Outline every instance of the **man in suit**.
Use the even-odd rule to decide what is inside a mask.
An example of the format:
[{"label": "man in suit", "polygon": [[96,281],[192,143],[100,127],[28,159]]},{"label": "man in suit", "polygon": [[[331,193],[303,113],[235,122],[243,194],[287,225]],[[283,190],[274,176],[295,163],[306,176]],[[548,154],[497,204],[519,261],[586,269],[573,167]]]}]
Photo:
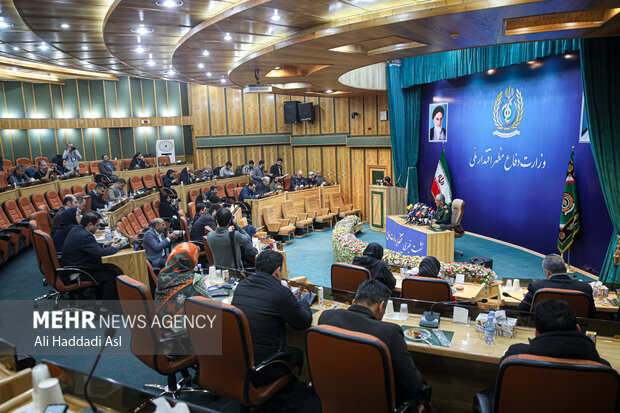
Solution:
[{"label": "man in suit", "polygon": [[107,197],[108,202],[114,202],[119,201],[126,196],[124,189],[126,182],[123,178],[117,180],[114,184],[109,187]]},{"label": "man in suit", "polygon": [[430,390],[414,363],[405,343],[403,331],[398,324],[382,322],[381,320],[385,312],[386,305],[391,293],[390,289],[378,280],[370,279],[362,283],[359,287],[352,305],[347,310],[341,309],[324,311],[319,318],[318,324],[325,324],[353,331],[371,335],[381,340],[387,347],[390,354],[395,382],[395,392],[397,405],[410,400],[415,400],[428,402],[430,397]]},{"label": "man in suit", "polygon": [[500,362],[511,355],[522,354],[530,354],[540,356],[560,358],[590,360],[608,365],[611,365],[605,360],[600,358],[593,341],[582,333],[580,327],[577,323],[575,314],[566,302],[559,300],[545,300],[536,304],[534,314],[536,331],[535,338],[529,340],[529,344],[521,343],[513,344],[506,351]]},{"label": "man in suit", "polygon": [[78,208],[77,198],[73,194],[69,194],[64,197],[62,201],[63,205],[59,208],[54,216],[54,218],[52,221],[51,234],[52,236],[60,224],[60,217],[65,209],[72,208]]},{"label": "man in suit", "polygon": [[[269,176],[265,176],[262,178],[262,182],[258,183],[257,186],[257,191],[259,195],[263,195],[267,193],[271,192],[271,190],[270,185],[271,181]],[[275,184],[274,187],[275,189]]]},{"label": "man in suit", "polygon": [[206,231],[210,232],[215,230],[217,226],[215,219],[212,213],[220,208],[220,206],[216,204],[210,204],[208,209],[205,204],[199,203],[196,207],[198,211],[202,206],[204,209],[204,211],[191,227],[190,234],[190,240],[195,241],[202,243],[203,241],[202,237],[206,235]]},{"label": "man in suit", "polygon": [[94,210],[104,209],[107,205],[107,201],[102,197],[105,192],[106,187],[103,183],[98,183],[92,191],[88,194],[91,198],[91,209]]},{"label": "man in suit", "polygon": [[258,184],[259,184],[265,175],[264,169],[265,167],[265,162],[264,160],[260,160],[258,164],[258,167],[253,168],[251,176],[252,180]]},{"label": "man in suit", "polygon": [[102,160],[99,164],[99,168],[100,172],[104,175],[111,181],[115,182],[119,179],[118,176],[114,174],[116,168],[113,162],[109,160],[109,158],[107,154],[102,155]]},{"label": "man in suit", "polygon": [[290,184],[290,188],[291,190],[295,188],[305,187],[307,184],[307,180],[303,176],[303,172],[302,170],[298,170],[296,175],[291,178]]},{"label": "man in suit", "polygon": [[530,311],[532,301],[533,302],[535,293],[540,289],[547,288],[564,289],[584,292],[588,295],[589,303],[588,318],[594,318],[596,310],[593,298],[593,292],[591,287],[588,283],[573,279],[566,273],[567,269],[562,257],[556,254],[550,254],[545,257],[542,264],[543,269],[547,278],[542,280],[538,280],[531,282],[528,286],[528,291],[523,300],[518,307],[518,311]]},{"label": "man in suit", "polygon": [[208,244],[213,254],[214,260],[214,265],[230,268],[243,269],[241,250],[240,246],[246,244],[251,243],[251,238],[246,232],[233,218],[231,211],[226,208],[222,208],[217,211],[215,217],[218,225],[216,230],[207,235]]},{"label": "man in suit", "polygon": [[[312,314],[309,306],[311,299],[310,295],[305,295],[298,301],[290,290],[281,284],[281,273],[283,257],[280,253],[270,250],[265,250],[259,254],[256,260],[256,273],[242,280],[235,289],[232,304],[243,311],[249,323],[255,359],[255,364],[259,363],[281,351],[283,356],[277,357],[287,361],[293,366],[301,368],[303,361],[303,354],[298,348],[286,347],[286,338],[285,327],[286,323],[296,330],[304,330],[310,327],[312,320]],[[286,368],[281,365],[277,365],[252,377],[252,382],[256,385],[266,384],[277,379],[287,372]]]},{"label": "man in suit", "polygon": [[[102,264],[101,257],[111,255],[118,251],[119,245],[116,241],[110,241],[103,244],[98,244],[93,234],[98,230],[100,221],[100,215],[94,211],[87,211],[82,217],[80,221],[80,225],[75,225],[67,235],[62,248],[61,258],[60,263],[66,267],[74,267],[82,269],[91,275],[99,284],[98,299],[109,300],[118,300],[118,295],[116,285],[116,276],[119,275],[115,266],[110,264]],[[73,280],[67,280],[64,282],[70,282]]]},{"label": "man in suit", "polygon": [[7,181],[10,186],[19,185],[33,181],[34,180],[26,175],[25,170],[25,166],[21,164],[18,164],[13,172],[8,177]]},{"label": "man in suit", "polygon": [[281,158],[277,158],[277,160],[276,164],[272,165],[270,169],[270,174],[275,177],[278,177],[283,175],[283,167],[282,169],[283,159]]},{"label": "man in suit", "polygon": [[156,218],[150,223],[150,227],[146,232],[144,236],[143,243],[144,250],[146,251],[146,257],[154,269],[160,269],[164,267],[166,262],[167,256],[164,250],[168,247],[178,238],[177,234],[170,232],[167,237],[164,234],[166,228],[164,220],[160,218]]},{"label": "man in suit", "polygon": [[244,202],[249,199],[255,199],[259,196],[256,190],[257,185],[253,180],[246,185],[244,186],[240,192],[239,197],[239,202]]},{"label": "man in suit", "polygon": [[48,165],[47,161],[41,159],[38,163],[38,168],[36,172],[33,177],[36,180],[42,180],[46,181],[49,180],[52,170]]}]

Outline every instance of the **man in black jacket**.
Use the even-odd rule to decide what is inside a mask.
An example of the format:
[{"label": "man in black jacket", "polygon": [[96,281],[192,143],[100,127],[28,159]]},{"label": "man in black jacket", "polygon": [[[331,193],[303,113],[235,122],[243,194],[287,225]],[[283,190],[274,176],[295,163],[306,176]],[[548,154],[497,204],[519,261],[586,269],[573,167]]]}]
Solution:
[{"label": "man in black jacket", "polygon": [[529,344],[519,343],[511,345],[506,351],[500,362],[511,355],[522,354],[529,354],[548,357],[589,360],[610,365],[606,360],[600,358],[593,341],[582,333],[580,327],[577,323],[574,312],[566,302],[558,300],[544,300],[536,304],[534,315],[536,329],[534,338],[530,340]]},{"label": "man in black jacket", "polygon": [[[211,232],[217,229],[217,225],[215,219],[209,210],[208,210],[206,205],[202,203],[198,203],[196,207],[197,211],[202,209],[203,211],[199,218],[194,222],[190,231],[190,239],[193,241],[203,242],[202,237],[206,235],[205,227],[209,227]],[[216,208],[212,208],[214,204],[209,204],[209,209],[212,211],[219,209],[221,207],[215,203]]]},{"label": "man in black jacket", "polygon": [[108,205],[107,201],[102,197],[105,192],[106,187],[103,183],[98,183],[92,191],[88,194],[91,198],[91,209],[94,210],[103,209]]},{"label": "man in black jacket", "polygon": [[100,215],[93,211],[88,211],[82,217],[79,225],[74,226],[68,234],[63,245],[61,259],[61,264],[66,267],[74,267],[82,269],[89,273],[93,278],[99,282],[99,291],[98,298],[105,300],[116,300],[118,297],[116,286],[116,278],[117,274],[114,266],[106,264],[102,264],[101,257],[111,255],[118,251],[119,244],[115,242],[107,242],[105,245],[97,243],[94,234],[98,229],[100,220]]},{"label": "man in black jacket", "polygon": [[567,269],[562,257],[556,254],[550,254],[545,257],[542,264],[547,279],[534,281],[528,285],[528,292],[518,307],[518,311],[529,311],[537,290],[545,288],[565,289],[579,291],[586,293],[589,299],[589,305],[588,318],[594,318],[596,310],[593,298],[592,288],[588,283],[577,280],[573,280],[566,272]]},{"label": "man in black jacket", "polygon": [[109,158],[107,154],[102,155],[102,160],[99,164],[99,168],[100,172],[104,175],[110,180],[114,182],[118,181],[119,177],[113,173],[116,172],[116,168],[113,162],[109,160]]},{"label": "man in black jacket", "polygon": [[[243,311],[249,323],[256,365],[279,351],[283,352],[282,359],[286,360],[293,366],[300,367],[303,363],[303,354],[298,348],[286,347],[285,324],[289,324],[293,329],[304,330],[311,326],[312,315],[309,305],[310,297],[305,295],[298,301],[290,290],[281,284],[281,269],[283,261],[282,255],[275,251],[265,249],[256,259],[256,273],[241,281],[236,288],[232,304]],[[255,385],[265,384],[277,379],[286,373],[286,368],[277,364],[251,379]]]},{"label": "man in black jacket", "polygon": [[283,174],[282,163],[283,165],[283,159],[281,158],[277,158],[277,162],[271,166],[270,170],[270,174],[274,177],[282,176]]},{"label": "man in black jacket", "polygon": [[385,308],[391,293],[390,289],[378,280],[370,279],[362,283],[359,287],[352,305],[346,310],[341,309],[324,311],[319,318],[318,324],[325,324],[357,332],[368,334],[378,338],[387,346],[390,354],[395,382],[395,392],[397,405],[410,400],[415,400],[428,402],[430,397],[430,389],[417,369],[409,352],[405,341],[403,331],[398,324],[383,322],[381,320],[385,312]]}]

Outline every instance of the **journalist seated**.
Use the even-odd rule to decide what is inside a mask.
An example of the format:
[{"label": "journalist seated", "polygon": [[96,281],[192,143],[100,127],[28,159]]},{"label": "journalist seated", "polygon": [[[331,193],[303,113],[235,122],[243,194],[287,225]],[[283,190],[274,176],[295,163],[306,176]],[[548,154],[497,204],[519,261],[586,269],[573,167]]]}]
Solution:
[{"label": "journalist seated", "polygon": [[547,288],[564,289],[584,292],[588,295],[589,303],[588,318],[594,318],[596,310],[593,298],[593,292],[591,287],[588,283],[572,279],[567,273],[567,267],[561,256],[554,254],[550,254],[545,257],[542,264],[543,269],[547,278],[542,280],[538,280],[534,281],[528,285],[528,291],[523,300],[518,307],[518,311],[530,311],[531,305],[533,301],[535,293],[540,289]]},{"label": "journalist seated", "polygon": [[428,402],[430,398],[430,390],[414,363],[405,341],[403,331],[399,325],[381,321],[384,315],[387,303],[391,293],[390,289],[378,280],[371,279],[363,282],[358,289],[352,305],[347,309],[326,310],[320,316],[318,323],[325,324],[357,332],[368,334],[378,338],[387,346],[391,358],[395,384],[396,405],[412,400]]},{"label": "journalist seated", "polygon": [[396,286],[396,279],[389,269],[386,262],[383,259],[384,248],[380,244],[373,242],[368,244],[364,251],[362,256],[358,257],[354,257],[352,264],[364,267],[370,271],[372,278],[377,280],[383,283],[391,290]]},{"label": "journalist seated", "polygon": [[160,269],[166,264],[166,249],[171,246],[178,237],[179,236],[171,231],[167,236],[165,234],[166,228],[164,220],[160,218],[156,218],[149,224],[149,228],[145,233],[143,240],[143,246],[146,253],[146,257],[154,269]]},{"label": "journalist seated", "polygon": [[53,171],[45,160],[40,160],[38,163],[38,168],[33,177],[36,180],[40,180],[45,181],[50,179],[50,175]]},{"label": "journalist seated", "polygon": [[114,202],[122,200],[126,195],[124,191],[124,188],[126,184],[126,180],[122,179],[117,179],[115,183],[108,188],[108,192],[107,197],[108,202]]},{"label": "journalist seated", "polygon": [[7,180],[8,184],[12,186],[19,185],[33,181],[34,179],[26,175],[26,169],[24,165],[18,164],[13,172],[9,176]]},{"label": "journalist seated", "polygon": [[207,235],[207,242],[213,254],[214,260],[214,265],[230,268],[243,269],[243,265],[240,245],[251,243],[251,238],[245,231],[234,219],[230,210],[226,208],[221,208],[216,212],[217,229]]},{"label": "journalist seated", "polygon": [[257,185],[255,182],[251,181],[246,185],[243,188],[240,192],[239,197],[239,202],[244,202],[249,199],[256,199],[259,195],[256,189]]},{"label": "journalist seated", "polygon": [[119,179],[117,175],[113,173],[117,171],[113,162],[109,158],[107,154],[102,155],[102,160],[99,164],[99,168],[100,172],[104,175],[111,181],[115,182]]},{"label": "journalist seated", "polygon": [[211,232],[217,230],[217,224],[214,215],[221,208],[219,204],[206,203],[208,204],[198,203],[196,207],[197,211],[202,210],[202,214],[195,221],[190,231],[190,240],[202,243],[202,237],[206,235],[207,232]]},{"label": "journalist seated", "polygon": [[103,183],[98,183],[92,191],[88,194],[91,198],[91,209],[96,210],[103,209],[107,207],[108,203],[103,196],[107,187]]},{"label": "journalist seated", "polygon": [[436,257],[430,256],[426,256],[420,263],[418,269],[418,276],[434,278],[438,278],[437,277],[440,271],[441,266],[439,261]]},{"label": "journalist seated", "polygon": [[502,358],[502,362],[508,356],[519,354],[530,354],[538,356],[573,359],[590,360],[605,364],[610,365],[606,360],[600,358],[593,341],[581,332],[581,328],[577,323],[575,314],[565,301],[547,299],[540,302],[535,305],[534,317],[536,330],[534,339],[530,339],[529,344],[521,343],[514,344],[509,347]]},{"label": "journalist seated", "polygon": [[[247,318],[251,334],[256,365],[277,354],[279,359],[285,360],[292,366],[301,368],[303,361],[303,354],[299,349],[286,346],[285,324],[297,330],[304,330],[310,327],[312,320],[312,314],[309,306],[312,297],[307,293],[298,301],[289,288],[281,284],[281,276],[283,257],[280,253],[270,250],[265,250],[256,257],[256,273],[242,280],[235,289],[232,304],[242,310]],[[252,378],[254,385],[259,386],[276,380],[288,372],[285,366],[277,364],[271,366]]]}]

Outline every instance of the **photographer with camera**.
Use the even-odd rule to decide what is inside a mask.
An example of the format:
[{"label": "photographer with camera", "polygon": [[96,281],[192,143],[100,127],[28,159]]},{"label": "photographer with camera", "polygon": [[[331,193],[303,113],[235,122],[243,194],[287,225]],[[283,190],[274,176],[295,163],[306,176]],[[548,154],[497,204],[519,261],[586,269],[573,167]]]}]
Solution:
[{"label": "photographer with camera", "polygon": [[70,171],[74,170],[79,172],[79,161],[83,159],[77,148],[71,143],[69,143],[66,150],[64,151],[62,156],[63,160],[66,160],[66,168]]},{"label": "photographer with camera", "polygon": [[244,268],[242,260],[241,245],[251,243],[252,239],[243,228],[239,226],[229,209],[222,208],[217,211],[215,217],[218,225],[216,230],[207,234],[207,241],[209,246],[212,251],[214,259],[214,265],[230,268],[242,269]]},{"label": "photographer with camera", "polygon": [[47,161],[41,159],[38,163],[38,168],[33,177],[36,180],[41,180],[46,181],[50,179],[51,172],[55,172],[55,168],[50,168],[48,165]]}]

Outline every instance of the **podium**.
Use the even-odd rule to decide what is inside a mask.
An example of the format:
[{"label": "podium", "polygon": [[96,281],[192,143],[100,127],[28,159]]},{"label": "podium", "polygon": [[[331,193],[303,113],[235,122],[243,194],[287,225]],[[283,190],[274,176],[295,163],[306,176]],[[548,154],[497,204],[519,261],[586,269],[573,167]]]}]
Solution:
[{"label": "podium", "polygon": [[426,226],[414,226],[406,224],[406,217],[402,216],[388,216],[386,227],[386,248],[404,255],[415,256],[433,256],[442,262],[449,262],[454,260],[454,232],[449,230],[432,229]]},{"label": "podium", "polygon": [[391,215],[403,214],[406,212],[407,196],[406,188],[402,188],[393,186],[389,186],[369,185],[370,223],[370,228],[377,231],[385,232],[386,228],[386,216]]}]

